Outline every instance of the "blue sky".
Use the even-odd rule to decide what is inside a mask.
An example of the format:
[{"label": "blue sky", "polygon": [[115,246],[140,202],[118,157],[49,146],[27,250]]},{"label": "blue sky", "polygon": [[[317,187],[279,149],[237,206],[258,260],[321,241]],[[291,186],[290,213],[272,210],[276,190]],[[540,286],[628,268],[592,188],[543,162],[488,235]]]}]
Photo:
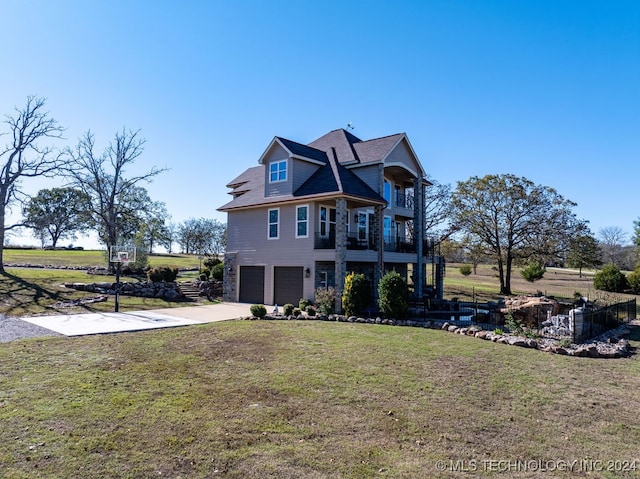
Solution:
[{"label": "blue sky", "polygon": [[[353,123],[355,135],[365,140],[405,131],[428,174],[440,182],[454,185],[475,175],[512,173],[553,188],[577,204],[576,215],[589,221],[594,234],[606,226],[618,226],[630,234],[640,214],[635,197],[640,171],[640,1],[541,0],[305,1],[191,1],[3,0],[0,22],[0,114],[24,104],[27,94],[46,97],[49,112],[67,129],[59,147],[72,146],[90,128],[101,148],[122,128],[139,129],[148,142],[131,175],[157,166],[170,168],[147,187],[153,199],[165,202],[174,222],[201,217],[227,220],[216,208],[229,201],[227,183],[256,162],[275,135],[306,144],[329,131]],[[33,192],[52,185],[52,181],[24,183]]]}]

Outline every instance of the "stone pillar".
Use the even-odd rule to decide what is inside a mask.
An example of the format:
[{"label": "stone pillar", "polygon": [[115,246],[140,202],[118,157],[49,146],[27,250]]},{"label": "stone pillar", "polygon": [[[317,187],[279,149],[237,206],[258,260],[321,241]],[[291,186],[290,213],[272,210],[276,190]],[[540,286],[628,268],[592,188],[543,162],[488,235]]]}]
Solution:
[{"label": "stone pillar", "polygon": [[341,297],[343,291],[346,274],[347,235],[347,229],[346,225],[347,219],[347,206],[346,199],[339,197],[336,201],[336,222],[335,255],[335,290],[336,292],[335,307],[336,314],[342,311]]},{"label": "stone pillar", "polygon": [[425,272],[424,241],[425,237],[424,226],[424,195],[425,191],[421,176],[414,179],[414,240],[416,252],[416,266],[414,272],[414,291],[416,298],[422,298],[423,294],[423,286],[425,282]]},{"label": "stone pillar", "polygon": [[226,253],[224,257],[223,287],[223,297],[225,301],[232,302],[238,301],[237,293],[237,276],[239,272],[237,268],[237,257],[236,253]]}]

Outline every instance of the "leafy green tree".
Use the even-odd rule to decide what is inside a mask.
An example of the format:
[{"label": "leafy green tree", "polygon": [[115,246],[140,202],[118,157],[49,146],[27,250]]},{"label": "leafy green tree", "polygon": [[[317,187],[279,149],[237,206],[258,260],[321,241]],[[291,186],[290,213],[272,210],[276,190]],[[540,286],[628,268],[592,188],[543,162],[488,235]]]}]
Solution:
[{"label": "leafy green tree", "polygon": [[627,278],[616,265],[610,263],[605,265],[594,277],[594,287],[597,289],[612,292],[622,292],[628,288],[629,284]]},{"label": "leafy green tree", "polygon": [[364,274],[357,274],[353,272],[346,276],[342,296],[342,306],[346,315],[349,316],[360,314],[366,307],[368,303],[370,294],[369,284]]},{"label": "leafy green tree", "polygon": [[54,249],[60,239],[75,239],[77,232],[87,227],[89,218],[86,213],[88,198],[82,191],[67,187],[41,190],[25,204],[23,210],[24,222],[27,227],[31,228],[43,243],[49,239]]},{"label": "leafy green tree", "polygon": [[567,262],[568,266],[579,269],[579,276],[582,277],[582,269],[585,268],[597,267],[602,265],[602,257],[601,250],[597,241],[591,234],[586,233],[578,235],[570,240],[570,249],[567,258]]},{"label": "leafy green tree", "polygon": [[392,271],[385,274],[381,279],[378,285],[378,303],[380,311],[387,317],[394,318],[401,318],[405,317],[408,311],[409,295],[409,289],[406,281],[399,273]]},{"label": "leafy green tree", "polygon": [[215,219],[208,219],[204,218],[194,219],[192,218],[185,221],[179,226],[177,240],[182,247],[183,251],[188,254],[197,254],[216,257],[225,251],[226,245],[226,226]]},{"label": "leafy green tree", "polygon": [[12,231],[25,225],[20,222],[12,224],[7,224],[7,213],[13,204],[22,202],[26,196],[20,187],[25,179],[44,176],[53,176],[59,173],[59,169],[62,160],[51,147],[41,142],[61,138],[63,128],[44,110],[45,100],[29,96],[23,109],[15,108],[15,114],[7,115],[4,122],[7,126],[8,132],[5,143],[0,145],[0,272],[4,272],[3,255],[6,235]]},{"label": "leafy green tree", "polygon": [[453,196],[453,221],[460,230],[474,238],[484,250],[497,263],[500,285],[500,294],[511,295],[511,275],[514,262],[532,258],[550,258],[568,252],[569,239],[584,227],[584,222],[577,220],[571,209],[577,205],[563,198],[553,188],[537,185],[527,179],[507,174],[505,175],[488,175],[482,178],[473,177],[466,181],[459,182]]}]

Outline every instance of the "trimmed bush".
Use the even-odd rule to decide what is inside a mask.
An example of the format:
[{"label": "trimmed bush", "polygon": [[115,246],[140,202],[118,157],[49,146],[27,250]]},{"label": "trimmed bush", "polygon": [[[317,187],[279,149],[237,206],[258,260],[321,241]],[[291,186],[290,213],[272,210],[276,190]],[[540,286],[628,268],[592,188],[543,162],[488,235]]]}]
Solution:
[{"label": "trimmed bush", "polygon": [[209,269],[213,269],[216,265],[221,264],[223,263],[220,259],[213,257],[207,257],[203,262],[204,265]]},{"label": "trimmed bush", "polygon": [[317,316],[316,315],[316,311],[314,307],[310,305],[308,306],[307,306],[306,310],[305,310],[308,316],[313,317]]},{"label": "trimmed bush", "polygon": [[267,311],[265,306],[261,304],[254,304],[250,306],[250,311],[252,315],[253,316],[259,318],[264,318],[265,314],[266,315]]},{"label": "trimmed bush", "polygon": [[176,267],[161,266],[161,267],[152,268],[147,271],[147,276],[150,282],[171,282],[175,281],[180,270]]},{"label": "trimmed bush", "polygon": [[472,267],[469,265],[465,264],[460,266],[459,270],[462,275],[467,276],[471,274],[472,272]]},{"label": "trimmed bush", "polygon": [[357,274],[352,271],[345,279],[344,288],[342,296],[342,307],[344,310],[346,316],[357,315],[362,312],[367,305],[369,300],[369,284],[364,274]]},{"label": "trimmed bush", "polygon": [[304,299],[300,299],[299,302],[298,306],[301,311],[305,311],[307,307],[313,304],[311,300],[306,299],[302,298]]},{"label": "trimmed bush", "polygon": [[204,275],[206,278],[207,279],[210,277],[211,273],[210,269],[204,268],[200,270],[200,276]]},{"label": "trimmed bush", "polygon": [[223,280],[224,270],[224,265],[222,262],[218,262],[218,263],[211,267],[211,277],[216,280],[221,281]]},{"label": "trimmed bush", "polygon": [[619,268],[613,264],[606,264],[594,277],[594,286],[596,289],[610,292],[622,292],[630,286],[625,275],[621,272]]},{"label": "trimmed bush", "polygon": [[293,304],[288,303],[283,306],[283,313],[285,316],[289,316],[293,314],[294,308],[295,308]]},{"label": "trimmed bush", "polygon": [[317,288],[315,291],[315,302],[317,309],[323,314],[327,315],[334,314],[336,293],[334,287],[330,287],[326,288]]},{"label": "trimmed bush", "polygon": [[634,271],[627,276],[628,283],[634,294],[640,294],[640,267],[637,267]]},{"label": "trimmed bush", "polygon": [[401,318],[405,317],[408,311],[409,289],[405,279],[398,273],[394,271],[386,273],[378,284],[378,293],[379,297],[378,304],[380,310],[387,318]]}]

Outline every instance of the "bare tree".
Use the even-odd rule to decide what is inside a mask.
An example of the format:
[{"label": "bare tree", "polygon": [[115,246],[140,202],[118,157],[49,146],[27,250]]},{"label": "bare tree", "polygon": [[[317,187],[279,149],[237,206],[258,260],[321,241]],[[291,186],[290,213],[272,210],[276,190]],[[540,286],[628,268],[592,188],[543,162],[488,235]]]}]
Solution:
[{"label": "bare tree", "polygon": [[608,226],[599,230],[598,234],[604,262],[613,264],[620,266],[623,259],[624,246],[627,240],[627,236],[621,227],[615,226]]},{"label": "bare tree", "polygon": [[43,176],[51,176],[56,173],[60,165],[60,158],[51,147],[40,144],[41,140],[50,138],[57,139],[61,138],[63,129],[44,109],[45,99],[29,96],[24,107],[20,109],[16,107],[14,115],[7,115],[4,123],[9,127],[8,140],[0,150],[0,272],[4,272],[3,261],[3,249],[7,232],[24,225],[20,223],[6,225],[7,215],[13,203],[23,203],[27,196],[21,189],[21,179]]},{"label": "bare tree", "polygon": [[69,162],[66,171],[73,185],[89,196],[89,212],[102,241],[109,247],[116,245],[123,239],[123,222],[131,213],[130,200],[136,197],[137,184],[144,182],[150,182],[152,178],[167,169],[154,167],[146,173],[127,178],[126,171],[143,152],[145,140],[139,137],[140,131],[123,130],[118,132],[101,155],[95,152],[95,139],[93,134],[89,131],[80,139],[75,149],[67,149],[66,154]]},{"label": "bare tree", "polygon": [[[442,184],[428,177],[427,178],[431,185],[425,188],[424,199],[424,206],[425,210],[424,221],[424,229],[425,233],[435,238],[438,243],[450,236],[451,232],[446,226],[451,212],[452,206],[451,186],[448,184]],[[407,226],[408,232],[410,237],[414,238],[414,226],[413,221],[408,221]],[[411,202],[415,199],[413,192],[408,192],[408,196]]]}]

